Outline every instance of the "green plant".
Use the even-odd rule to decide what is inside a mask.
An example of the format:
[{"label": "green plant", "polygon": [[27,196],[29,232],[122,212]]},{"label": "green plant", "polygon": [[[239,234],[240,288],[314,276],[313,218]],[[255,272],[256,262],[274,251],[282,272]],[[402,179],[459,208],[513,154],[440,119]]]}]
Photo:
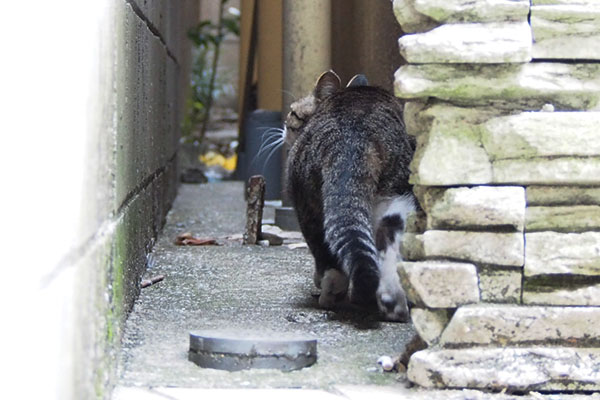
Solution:
[{"label": "green plant", "polygon": [[[240,17],[236,14],[225,15],[225,6],[228,0],[220,0],[218,19],[216,24],[208,20],[204,20],[188,31],[188,37],[193,41],[193,61],[191,75],[191,95],[188,100],[187,111],[182,128],[184,137],[193,140],[203,141],[207,127],[210,113],[216,93],[216,82],[221,45],[226,35],[231,33],[239,37],[240,31]],[[194,135],[197,125],[200,125],[199,134]]]}]

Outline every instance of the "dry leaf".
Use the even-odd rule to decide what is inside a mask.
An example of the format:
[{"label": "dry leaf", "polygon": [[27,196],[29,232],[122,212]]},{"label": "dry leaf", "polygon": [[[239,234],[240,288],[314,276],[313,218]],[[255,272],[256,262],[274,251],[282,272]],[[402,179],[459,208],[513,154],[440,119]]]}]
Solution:
[{"label": "dry leaf", "polygon": [[212,238],[197,238],[193,236],[190,232],[186,232],[177,236],[175,242],[176,245],[191,245],[195,246],[210,245],[218,245],[216,239]]}]

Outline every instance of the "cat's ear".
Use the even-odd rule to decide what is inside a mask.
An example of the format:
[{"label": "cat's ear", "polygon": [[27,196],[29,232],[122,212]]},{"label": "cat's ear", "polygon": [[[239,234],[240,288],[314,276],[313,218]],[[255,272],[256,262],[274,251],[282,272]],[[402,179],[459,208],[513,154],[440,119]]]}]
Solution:
[{"label": "cat's ear", "polygon": [[362,74],[357,74],[348,82],[347,87],[364,86],[368,86],[368,82],[366,76]]},{"label": "cat's ear", "polygon": [[341,88],[341,81],[338,75],[334,71],[330,70],[325,72],[320,76],[314,89],[314,95],[318,100],[322,100],[327,97],[331,95],[337,91]]}]

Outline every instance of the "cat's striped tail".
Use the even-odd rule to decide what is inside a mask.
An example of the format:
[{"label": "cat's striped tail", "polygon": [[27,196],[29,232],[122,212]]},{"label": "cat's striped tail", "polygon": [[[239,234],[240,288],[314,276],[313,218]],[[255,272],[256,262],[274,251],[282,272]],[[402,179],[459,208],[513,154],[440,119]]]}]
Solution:
[{"label": "cat's striped tail", "polygon": [[328,170],[332,176],[324,176],[323,191],[325,240],[331,251],[336,257],[345,275],[350,279],[351,285],[350,297],[352,302],[368,305],[376,305],[376,293],[380,278],[378,250],[377,252],[372,225],[372,206],[375,194],[375,183],[365,164],[355,165],[349,160],[337,159],[334,164],[341,163],[345,165],[335,165]]}]

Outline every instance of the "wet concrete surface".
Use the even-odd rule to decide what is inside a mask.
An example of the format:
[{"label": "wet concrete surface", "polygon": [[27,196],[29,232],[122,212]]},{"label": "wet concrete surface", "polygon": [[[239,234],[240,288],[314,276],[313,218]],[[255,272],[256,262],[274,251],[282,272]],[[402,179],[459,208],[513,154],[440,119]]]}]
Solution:
[{"label": "wet concrete surface", "polygon": [[[397,356],[414,333],[410,324],[380,322],[375,316],[350,308],[333,311],[319,309],[312,280],[313,260],[306,248],[243,246],[240,240],[226,240],[227,235],[242,234],[245,224],[245,205],[243,197],[243,184],[239,182],[224,182],[199,185],[183,185],[151,255],[145,279],[162,273],[166,278],[161,282],[143,289],[126,323],[122,349],[119,360],[117,385],[122,389],[126,387],[217,388],[286,388],[319,389],[334,392],[339,385],[371,385],[405,387],[400,374],[383,372],[376,362],[381,355]],[[200,368],[188,360],[189,332],[207,329],[244,329],[273,335],[272,331],[300,333],[316,338],[318,342],[318,361],[314,366],[297,371],[255,370],[232,372]],[[175,246],[174,241],[176,235],[191,231],[196,237],[217,237],[222,246]],[[267,210],[264,218],[270,218],[273,210]]]}]

